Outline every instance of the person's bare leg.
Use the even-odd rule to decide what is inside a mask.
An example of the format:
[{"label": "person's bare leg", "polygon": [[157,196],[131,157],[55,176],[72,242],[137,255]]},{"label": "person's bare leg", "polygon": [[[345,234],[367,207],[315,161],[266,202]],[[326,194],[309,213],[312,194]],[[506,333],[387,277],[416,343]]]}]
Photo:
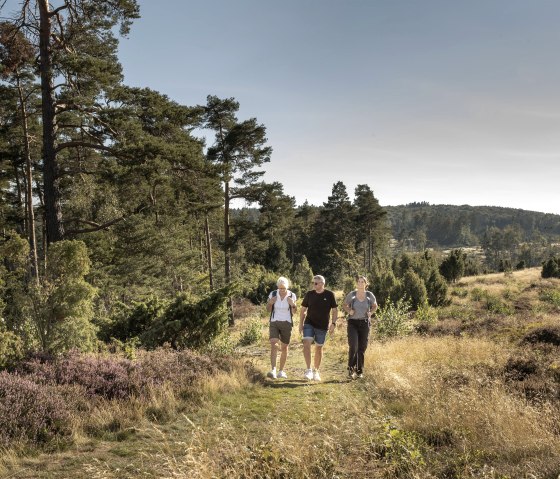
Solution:
[{"label": "person's bare leg", "polygon": [[317,371],[320,367],[321,363],[323,354],[323,346],[316,345],[315,349],[314,360],[314,366]]},{"label": "person's bare leg", "polygon": [[304,340],[303,343],[303,351],[304,359],[308,370],[309,369],[311,368],[311,341],[309,340]]},{"label": "person's bare leg", "polygon": [[287,359],[288,351],[288,344],[285,344],[281,342],[281,350],[279,366],[279,370],[283,372],[285,365]]},{"label": "person's bare leg", "polygon": [[275,369],[277,360],[278,344],[279,339],[272,339],[270,340],[271,348],[270,358],[271,364],[271,369]]}]

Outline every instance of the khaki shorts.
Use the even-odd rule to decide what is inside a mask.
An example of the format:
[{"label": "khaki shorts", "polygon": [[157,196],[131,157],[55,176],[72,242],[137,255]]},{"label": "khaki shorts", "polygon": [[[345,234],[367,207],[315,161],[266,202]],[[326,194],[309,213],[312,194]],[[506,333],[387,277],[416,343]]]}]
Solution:
[{"label": "khaki shorts", "polygon": [[289,345],[290,341],[293,323],[289,321],[270,321],[269,326],[269,339],[280,339],[281,342]]}]

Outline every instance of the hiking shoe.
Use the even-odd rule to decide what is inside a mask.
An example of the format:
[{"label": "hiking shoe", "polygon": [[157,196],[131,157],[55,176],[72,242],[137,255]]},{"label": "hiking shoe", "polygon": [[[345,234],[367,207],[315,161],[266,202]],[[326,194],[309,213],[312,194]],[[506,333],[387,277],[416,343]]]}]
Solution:
[{"label": "hiking shoe", "polygon": [[313,380],[316,381],[321,381],[321,378],[318,370],[315,370],[313,373]]},{"label": "hiking shoe", "polygon": [[362,379],[364,376],[363,372],[360,372],[356,374],[356,376],[358,379]]},{"label": "hiking shoe", "polygon": [[304,375],[305,379],[310,380],[312,380],[314,377],[313,371],[311,369],[307,369]]},{"label": "hiking shoe", "polygon": [[287,374],[282,370],[278,372],[277,377],[283,379],[287,379]]},{"label": "hiking shoe", "polygon": [[355,371],[351,370],[348,370],[348,379],[355,380],[357,376]]},{"label": "hiking shoe", "polygon": [[267,373],[267,377],[272,379],[276,379],[277,377],[276,368],[273,368],[272,370]]}]

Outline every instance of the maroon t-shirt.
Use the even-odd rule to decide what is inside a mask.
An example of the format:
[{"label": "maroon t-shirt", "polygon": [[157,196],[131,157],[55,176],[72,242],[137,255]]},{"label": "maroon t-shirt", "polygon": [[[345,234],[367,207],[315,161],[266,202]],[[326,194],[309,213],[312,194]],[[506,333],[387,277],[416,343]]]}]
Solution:
[{"label": "maroon t-shirt", "polygon": [[307,323],[318,329],[327,330],[329,325],[330,315],[331,309],[337,307],[335,296],[333,292],[325,289],[322,293],[318,293],[314,290],[309,291],[306,293],[302,302],[302,306],[307,308],[305,323]]}]

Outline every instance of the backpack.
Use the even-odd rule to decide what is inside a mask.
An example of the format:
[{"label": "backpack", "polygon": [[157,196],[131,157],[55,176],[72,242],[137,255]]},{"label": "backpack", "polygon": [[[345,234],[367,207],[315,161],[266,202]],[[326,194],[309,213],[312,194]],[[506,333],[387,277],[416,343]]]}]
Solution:
[{"label": "backpack", "polygon": [[[271,321],[274,315],[274,308],[275,304],[273,304],[272,307],[270,317],[270,321]],[[293,308],[289,307],[290,317],[292,320],[293,323],[293,314],[292,309]],[[274,298],[277,296],[278,290],[274,290],[273,292],[272,290],[272,297]],[[290,290],[288,297],[293,299],[294,295]]]},{"label": "backpack", "polygon": [[[354,304],[356,300],[357,294],[357,290],[353,290],[352,293],[353,294],[351,302],[351,309],[354,310]],[[368,303],[368,313],[371,309],[373,304],[371,299],[369,295],[367,293],[369,293],[369,291],[366,291],[366,298]]]}]

